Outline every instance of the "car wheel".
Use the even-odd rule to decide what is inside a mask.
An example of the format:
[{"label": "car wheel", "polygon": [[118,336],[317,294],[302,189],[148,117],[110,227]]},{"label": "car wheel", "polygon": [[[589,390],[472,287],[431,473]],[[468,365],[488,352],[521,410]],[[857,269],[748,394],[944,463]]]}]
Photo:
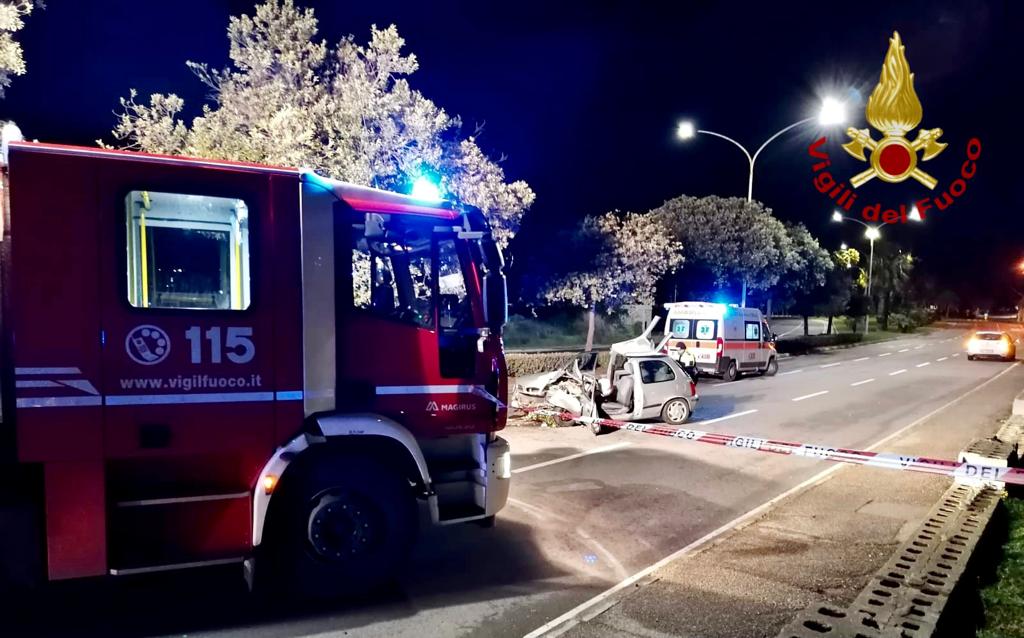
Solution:
[{"label": "car wheel", "polygon": [[402,473],[370,458],[323,458],[282,484],[274,496],[265,547],[268,566],[269,585],[284,595],[303,600],[322,600],[370,592],[389,582],[407,562],[417,528],[417,511],[414,495]]},{"label": "car wheel", "polygon": [[735,360],[732,361],[731,360],[727,369],[723,375],[723,380],[729,382],[735,381],[738,376],[738,371],[737,366]]},{"label": "car wheel", "polygon": [[970,355],[967,355],[967,359],[970,361],[976,360],[975,359],[975,357],[976,356],[968,354]]},{"label": "car wheel", "polygon": [[684,399],[676,398],[669,401],[663,406],[661,414],[662,420],[666,423],[673,425],[679,425],[684,423],[689,419],[691,412],[689,404]]},{"label": "car wheel", "polygon": [[771,377],[778,373],[778,366],[776,358],[772,357],[769,361],[767,366],[763,372],[762,370],[762,375]]}]

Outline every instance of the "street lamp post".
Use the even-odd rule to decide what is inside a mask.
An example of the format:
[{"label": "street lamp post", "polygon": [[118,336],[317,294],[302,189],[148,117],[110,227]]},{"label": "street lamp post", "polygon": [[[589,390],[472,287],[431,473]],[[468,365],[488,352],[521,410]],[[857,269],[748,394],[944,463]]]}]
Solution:
[{"label": "street lamp post", "polygon": [[[874,243],[876,239],[880,239],[880,228],[891,222],[883,222],[877,225],[871,225],[857,218],[844,215],[837,210],[832,213],[832,221],[837,222],[841,222],[847,220],[855,222],[865,227],[865,236],[869,241],[869,268],[866,291],[867,303],[864,332],[866,334],[870,333],[869,332],[872,278],[873,272],[873,263]],[[923,221],[915,205],[908,214],[908,220],[919,222]]]},{"label": "street lamp post", "polygon": [[[731,137],[709,130],[699,129],[690,121],[679,121],[677,128],[677,137],[682,140],[688,140],[694,138],[698,133],[719,138],[731,143],[741,150],[748,162],[748,186],[747,199],[748,203],[752,202],[754,170],[756,160],[765,147],[780,136],[793,129],[816,120],[823,126],[839,124],[845,120],[845,108],[842,102],[828,96],[822,102],[818,116],[808,117],[793,123],[781,129],[764,141],[752,155],[747,148]],[[741,307],[745,307],[747,284],[745,280],[742,282]]]}]

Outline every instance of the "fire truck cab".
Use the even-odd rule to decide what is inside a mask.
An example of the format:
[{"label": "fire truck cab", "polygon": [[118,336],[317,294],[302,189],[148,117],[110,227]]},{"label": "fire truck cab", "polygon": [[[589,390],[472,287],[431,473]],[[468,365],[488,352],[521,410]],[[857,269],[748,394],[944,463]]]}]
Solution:
[{"label": "fire truck cab", "polygon": [[5,172],[2,256],[2,413],[0,523],[0,537],[29,539],[2,549],[0,571],[25,575],[35,562],[50,580],[135,573],[238,562],[250,577],[300,595],[330,596],[375,586],[401,568],[415,535],[420,500],[435,524],[475,521],[488,525],[507,500],[510,477],[509,445],[494,433],[505,427],[507,386],[501,332],[507,313],[502,257],[480,212],[326,179],[309,172],[256,165],[34,143],[12,143]]}]

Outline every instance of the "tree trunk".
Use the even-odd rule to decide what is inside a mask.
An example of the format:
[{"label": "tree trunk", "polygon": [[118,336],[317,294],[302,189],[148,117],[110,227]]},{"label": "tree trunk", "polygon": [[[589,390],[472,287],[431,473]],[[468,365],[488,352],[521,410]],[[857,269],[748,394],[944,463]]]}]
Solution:
[{"label": "tree trunk", "polygon": [[593,303],[588,309],[588,328],[585,349],[586,353],[592,351],[595,328],[595,313],[596,309]]},{"label": "tree trunk", "polygon": [[832,334],[833,328],[833,317],[830,313],[830,315],[828,315],[828,320],[827,325],[826,334]]},{"label": "tree trunk", "polygon": [[804,336],[809,336],[809,315],[803,315],[803,332]]},{"label": "tree trunk", "polygon": [[742,284],[741,301],[740,307],[746,308],[747,286],[747,282],[744,280]]},{"label": "tree trunk", "polygon": [[772,298],[770,295],[767,300],[767,312],[766,314],[768,318],[772,318]]}]

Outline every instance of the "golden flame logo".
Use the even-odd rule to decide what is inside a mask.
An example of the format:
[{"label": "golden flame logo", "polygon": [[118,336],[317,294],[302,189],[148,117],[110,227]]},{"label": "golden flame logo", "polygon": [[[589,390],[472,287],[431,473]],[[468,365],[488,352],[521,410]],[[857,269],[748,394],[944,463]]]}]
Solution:
[{"label": "golden flame logo", "polygon": [[[848,129],[847,134],[852,140],[842,147],[853,156],[862,161],[870,161],[871,168],[853,177],[850,181],[855,188],[876,177],[890,183],[898,183],[912,177],[930,189],[935,187],[937,181],[918,167],[918,151],[923,151],[920,161],[927,161],[941,153],[947,145],[937,141],[942,134],[942,129],[919,130],[913,143],[906,139],[906,134],[920,124],[924,112],[913,86],[914,76],[905,57],[905,47],[895,31],[882,67],[880,78],[868,101],[865,114],[870,125],[885,136],[879,141],[872,139],[869,129]],[[869,159],[865,155],[865,149],[872,151]]]}]

